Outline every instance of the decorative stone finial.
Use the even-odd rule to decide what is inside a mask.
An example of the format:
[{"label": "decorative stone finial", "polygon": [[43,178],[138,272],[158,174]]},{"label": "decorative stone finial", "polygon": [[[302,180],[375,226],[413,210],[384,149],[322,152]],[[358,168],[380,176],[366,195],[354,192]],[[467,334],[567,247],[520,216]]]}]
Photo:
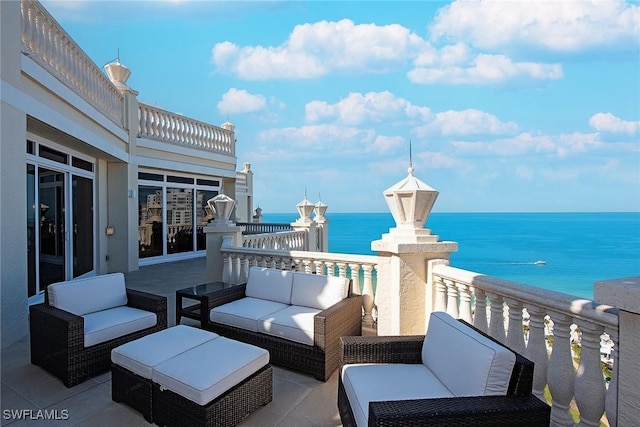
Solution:
[{"label": "decorative stone finial", "polygon": [[328,205],[324,204],[320,199],[315,205],[314,210],[315,216],[316,214],[317,219],[324,219],[326,211],[328,207]]},{"label": "decorative stone finial", "polygon": [[438,195],[437,191],[423,182],[413,176],[413,167],[409,167],[407,177],[393,186],[387,189],[384,193],[385,199],[396,223],[397,228],[416,230],[423,229],[427,219]]},{"label": "decorative stone finial", "polygon": [[303,200],[296,205],[296,207],[299,213],[300,217],[298,220],[300,222],[310,222],[311,218],[310,217],[315,207],[315,205],[310,202],[307,198],[305,189],[305,196]]},{"label": "decorative stone finial", "polygon": [[222,128],[233,132],[235,129],[235,125],[234,125],[227,120],[227,121],[222,124],[221,126]]},{"label": "decorative stone finial", "polygon": [[130,88],[126,84],[126,82],[130,76],[131,72],[129,68],[120,63],[119,59],[116,59],[115,62],[108,63],[104,67],[111,82],[122,92],[126,91],[130,91]]},{"label": "decorative stone finial", "polygon": [[207,204],[211,210],[213,217],[213,222],[220,222],[231,223],[230,218],[236,203],[233,199],[223,193],[220,193],[207,201]]}]

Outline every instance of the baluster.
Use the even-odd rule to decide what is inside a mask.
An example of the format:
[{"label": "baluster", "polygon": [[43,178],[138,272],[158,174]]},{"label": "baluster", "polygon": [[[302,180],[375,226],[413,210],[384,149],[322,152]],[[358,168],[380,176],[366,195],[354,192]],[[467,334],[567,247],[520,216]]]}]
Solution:
[{"label": "baluster", "polygon": [[327,275],[331,277],[334,277],[335,275],[335,262],[331,261],[328,261],[324,264],[326,264],[327,270]]},{"label": "baluster", "polygon": [[304,272],[309,274],[312,273],[311,265],[312,261],[308,259],[304,259],[303,258],[302,263],[304,267]]},{"label": "baluster", "polygon": [[167,116],[165,112],[160,112],[160,138],[165,141],[168,137],[168,121]]},{"label": "baluster", "polygon": [[547,375],[549,360],[549,353],[547,347],[547,342],[545,332],[545,322],[546,310],[538,306],[531,306],[526,308],[530,316],[529,325],[529,330],[526,356],[534,363],[533,394],[537,396],[541,400],[545,401],[544,390],[547,383]]},{"label": "baluster", "polygon": [[486,306],[486,295],[484,290],[476,288],[474,288],[475,302],[475,311],[473,325],[477,328],[483,332],[487,333],[488,331],[487,317]]},{"label": "baluster", "polygon": [[361,290],[363,289],[363,283],[361,282],[361,278],[359,273],[360,271],[361,264],[349,263],[348,266],[350,269],[350,274],[352,282],[352,289],[357,290],[357,294],[361,294]]},{"label": "baluster", "polygon": [[446,311],[446,294],[447,288],[442,277],[440,276],[434,276],[434,280],[436,285],[436,295],[434,311]]},{"label": "baluster", "polygon": [[551,421],[550,426],[574,426],[574,421],[569,409],[574,392],[574,383],[575,379],[574,368],[570,345],[570,327],[573,319],[570,316],[560,313],[552,312],[551,315],[553,323],[553,345],[548,370],[547,381],[552,398]]},{"label": "baluster", "polygon": [[374,306],[374,294],[372,284],[372,276],[373,266],[369,264],[362,264],[363,272],[363,278],[362,297],[364,314],[363,321],[364,322],[370,325],[373,325],[374,321],[372,314]]},{"label": "baluster", "polygon": [[249,267],[250,269],[249,262],[249,256],[245,254],[242,258],[241,280],[239,283],[245,283],[248,281]]},{"label": "baluster", "polygon": [[505,321],[504,316],[504,304],[503,297],[500,295],[492,293],[487,293],[490,303],[490,314],[489,335],[504,344],[506,341],[505,329],[504,325]]},{"label": "baluster", "polygon": [[611,348],[610,359],[612,368],[611,375],[605,400],[605,407],[607,419],[611,427],[617,427],[617,410],[618,388],[618,359],[617,355],[618,339],[618,330],[608,330],[609,338],[613,344]]},{"label": "baluster", "polygon": [[339,277],[346,278],[347,276],[346,274],[347,264],[342,262],[338,262],[337,264],[339,273]]},{"label": "baluster", "polygon": [[508,316],[509,320],[508,323],[507,346],[520,354],[525,354],[525,347],[523,329],[523,305],[521,301],[510,298],[506,298],[505,301],[508,308]]},{"label": "baluster", "polygon": [[471,324],[472,323],[471,300],[471,296],[470,289],[468,285],[463,283],[458,283],[457,287],[460,297],[460,303],[459,312],[460,318]]},{"label": "baluster", "polygon": [[604,413],[605,398],[606,390],[600,362],[600,338],[604,331],[604,326],[589,322],[584,322],[579,327],[582,333],[581,344],[580,360],[576,377],[574,395],[580,414],[580,419],[579,426],[599,426],[601,417]]},{"label": "baluster", "polygon": [[447,288],[447,305],[446,310],[447,314],[451,315],[452,317],[457,319],[459,315],[458,302],[458,293],[457,288],[455,282],[451,281],[452,280],[445,279],[445,283]]},{"label": "baluster", "polygon": [[324,264],[322,260],[315,260],[313,261],[314,267],[315,274],[324,275],[324,270],[323,268]]},{"label": "baluster", "polygon": [[224,253],[222,254],[223,258],[223,273],[222,278],[223,282],[227,283],[231,283],[231,258],[229,254],[228,253]]}]

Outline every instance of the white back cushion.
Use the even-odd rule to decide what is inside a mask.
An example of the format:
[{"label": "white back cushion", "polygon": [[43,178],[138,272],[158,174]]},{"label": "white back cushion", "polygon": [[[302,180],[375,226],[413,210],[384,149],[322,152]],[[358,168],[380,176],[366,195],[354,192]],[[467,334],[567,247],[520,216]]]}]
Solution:
[{"label": "white back cushion", "polygon": [[51,284],[47,288],[50,305],[77,315],[82,315],[125,305],[127,304],[127,297],[124,277],[123,273],[113,273]]},{"label": "white back cushion", "polygon": [[291,303],[293,305],[315,308],[323,310],[335,304],[348,296],[348,287],[349,281],[347,278],[333,277],[314,274],[310,274],[295,272],[293,276]]},{"label": "white back cushion", "polygon": [[293,272],[282,270],[257,267],[250,267],[246,288],[245,295],[250,297],[268,300],[287,304],[291,304],[291,291],[293,276]]},{"label": "white back cushion", "polygon": [[515,354],[505,347],[489,339],[443,312],[433,312],[430,317],[428,329],[424,342],[422,352],[422,361],[455,396],[477,396],[506,395],[515,360]]}]

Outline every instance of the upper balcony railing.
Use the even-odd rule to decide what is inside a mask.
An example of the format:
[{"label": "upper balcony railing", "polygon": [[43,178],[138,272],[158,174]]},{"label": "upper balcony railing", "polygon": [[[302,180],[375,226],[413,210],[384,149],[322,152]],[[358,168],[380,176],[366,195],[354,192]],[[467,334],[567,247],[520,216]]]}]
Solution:
[{"label": "upper balcony railing", "polygon": [[284,223],[248,223],[243,222],[236,224],[245,228],[244,234],[247,235],[269,233],[274,233],[286,231],[291,231],[291,225]]},{"label": "upper balcony railing", "polygon": [[228,155],[235,156],[235,141],[234,132],[226,129],[201,122],[148,105],[139,102],[139,137],[153,139],[181,146]]},{"label": "upper balcony railing", "polygon": [[124,107],[123,96],[92,60],[83,51],[44,8],[39,2],[27,0],[21,0],[21,37],[23,53],[32,59],[74,92],[120,127],[124,129]]},{"label": "upper balcony railing", "polygon": [[306,231],[283,231],[281,232],[276,232],[256,234],[252,234],[243,236],[243,247],[250,248],[281,250],[305,250],[305,243]]}]

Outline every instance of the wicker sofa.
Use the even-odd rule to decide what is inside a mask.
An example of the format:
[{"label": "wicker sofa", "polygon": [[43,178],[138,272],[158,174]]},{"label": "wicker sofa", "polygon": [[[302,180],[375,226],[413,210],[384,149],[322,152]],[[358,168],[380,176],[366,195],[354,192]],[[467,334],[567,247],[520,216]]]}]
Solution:
[{"label": "wicker sofa", "polygon": [[339,338],[346,335],[361,335],[362,304],[360,295],[351,294],[351,281],[343,278],[256,267],[252,267],[249,272],[247,283],[218,291],[209,296],[210,317],[204,328],[224,336],[260,347],[269,351],[272,364],[307,373],[322,381],[326,381],[339,364]]},{"label": "wicker sofa", "polygon": [[550,420],[550,407],[531,393],[534,364],[463,321],[454,319],[444,313],[437,312],[432,314],[426,336],[399,336],[343,337],[341,341],[341,369],[338,384],[338,407],[343,426],[508,426],[519,425],[548,427]]},{"label": "wicker sofa", "polygon": [[134,290],[126,289],[124,276],[121,272],[57,283],[48,286],[44,303],[29,306],[31,363],[41,367],[62,380],[66,387],[70,387],[80,383],[89,377],[109,370],[111,363],[111,350],[120,345],[167,327],[167,301],[165,297]]}]

